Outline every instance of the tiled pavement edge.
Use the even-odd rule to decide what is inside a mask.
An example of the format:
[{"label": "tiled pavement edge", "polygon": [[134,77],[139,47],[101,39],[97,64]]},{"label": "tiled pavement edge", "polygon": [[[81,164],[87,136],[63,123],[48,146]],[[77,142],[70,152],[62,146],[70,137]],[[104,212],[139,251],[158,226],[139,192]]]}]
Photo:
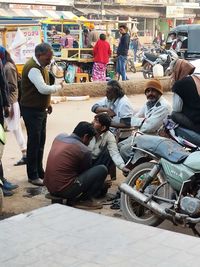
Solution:
[{"label": "tiled pavement edge", "polygon": [[41,208],[28,213],[15,216],[0,222],[0,267],[16,267],[20,266],[33,267],[33,266],[40,267],[101,267],[99,266],[111,267],[192,267],[199,266],[200,239],[155,228],[145,226],[109,217],[56,204]]}]

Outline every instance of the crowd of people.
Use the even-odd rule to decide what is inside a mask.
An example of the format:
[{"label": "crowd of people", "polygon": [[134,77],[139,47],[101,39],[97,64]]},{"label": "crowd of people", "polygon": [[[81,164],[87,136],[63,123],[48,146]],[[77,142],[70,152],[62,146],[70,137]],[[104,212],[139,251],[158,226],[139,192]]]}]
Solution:
[{"label": "crowd of people", "polygon": [[[9,53],[4,47],[0,46],[0,95],[1,99],[0,116],[0,123],[3,128],[6,124],[7,129],[14,134],[22,154],[22,158],[14,165],[26,164],[27,178],[28,182],[36,186],[46,186],[51,195],[68,199],[68,205],[81,208],[93,209],[102,208],[102,204],[95,200],[100,197],[104,197],[116,176],[116,167],[126,175],[129,171],[126,164],[130,157],[134,136],[133,132],[138,131],[151,135],[156,135],[163,122],[169,115],[178,124],[200,134],[199,110],[200,79],[198,74],[194,74],[195,68],[192,64],[182,59],[175,60],[172,71],[172,80],[171,89],[173,93],[173,103],[172,108],[163,95],[163,88],[161,82],[156,79],[149,80],[144,87],[144,93],[147,100],[138,112],[134,112],[132,105],[121,84],[116,80],[107,81],[106,96],[92,105],[91,110],[95,115],[92,122],[83,121],[79,122],[70,135],[66,134],[59,134],[54,140],[48,156],[46,168],[43,167],[43,155],[45,146],[47,115],[52,113],[52,107],[50,103],[51,94],[63,89],[64,81],[59,84],[51,84],[47,67],[51,62],[53,55],[52,47],[46,43],[41,43],[35,47],[35,55],[24,64],[21,78],[18,72],[16,66]],[[105,80],[105,73],[111,50],[105,34],[101,34],[94,46],[94,61],[93,72],[94,80]],[[122,80],[127,80],[125,67],[130,41],[127,26],[121,25],[119,29],[121,36],[117,52],[117,73],[122,76]],[[0,178],[3,184],[3,190],[4,196],[11,196],[18,186],[8,181],[4,176],[2,163],[0,160]],[[21,128],[20,115],[24,120],[27,136],[26,142]],[[72,42],[69,31],[64,41],[69,47]],[[1,152],[3,146],[1,141]]]}]

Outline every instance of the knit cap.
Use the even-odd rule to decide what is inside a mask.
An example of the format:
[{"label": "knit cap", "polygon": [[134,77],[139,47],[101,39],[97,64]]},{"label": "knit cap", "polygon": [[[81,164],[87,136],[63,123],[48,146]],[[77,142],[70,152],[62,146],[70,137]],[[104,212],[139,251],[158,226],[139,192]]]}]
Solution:
[{"label": "knit cap", "polygon": [[160,82],[161,81],[157,79],[154,79],[150,80],[146,83],[145,88],[145,92],[146,94],[146,90],[149,88],[153,88],[159,92],[161,94],[163,94],[163,88]]}]

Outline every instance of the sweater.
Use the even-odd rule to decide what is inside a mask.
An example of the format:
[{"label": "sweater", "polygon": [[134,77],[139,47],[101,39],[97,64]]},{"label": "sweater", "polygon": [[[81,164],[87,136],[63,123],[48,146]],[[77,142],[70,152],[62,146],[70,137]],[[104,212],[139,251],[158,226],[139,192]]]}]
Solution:
[{"label": "sweater", "polygon": [[125,33],[124,35],[123,33],[120,39],[119,45],[117,51],[117,55],[120,56],[120,55],[123,56],[127,56],[128,54],[130,39],[130,37],[128,33]]},{"label": "sweater", "polygon": [[21,90],[21,100],[20,102],[23,107],[28,107],[37,109],[43,111],[50,105],[50,94],[48,95],[41,94],[30,80],[28,77],[28,74],[31,68],[35,68],[39,69],[46,83],[49,84],[49,75],[48,71],[46,67],[44,68],[40,66],[35,62],[33,58],[31,58],[24,66],[22,73]]},{"label": "sweater", "polygon": [[106,64],[108,63],[110,55],[111,55],[111,51],[109,43],[107,41],[99,39],[94,47],[93,51],[94,55],[94,62]]}]

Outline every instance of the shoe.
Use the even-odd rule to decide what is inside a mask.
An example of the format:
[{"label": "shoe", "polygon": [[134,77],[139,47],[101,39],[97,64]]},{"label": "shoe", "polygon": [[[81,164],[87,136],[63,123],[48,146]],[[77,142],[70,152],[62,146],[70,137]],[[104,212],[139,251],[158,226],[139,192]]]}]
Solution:
[{"label": "shoe", "polygon": [[119,210],[121,206],[120,207],[121,200],[120,202],[120,198],[118,199],[114,199],[111,206],[109,207],[114,210]]},{"label": "shoe", "polygon": [[18,185],[14,184],[13,184],[5,179],[5,178],[2,179],[3,183],[3,189],[11,191],[9,190],[13,190],[19,187]]},{"label": "shoe", "polygon": [[9,197],[13,195],[15,193],[11,192],[13,191],[7,190],[4,188],[2,188],[3,193],[4,197]]},{"label": "shoe", "polygon": [[42,179],[38,178],[37,179],[33,179],[32,181],[32,179],[28,179],[28,182],[34,185],[39,186],[44,186],[43,181]]},{"label": "shoe", "polygon": [[89,200],[85,200],[87,201],[81,201],[77,202],[74,206],[73,204],[73,207],[81,209],[91,210],[102,209],[103,207],[103,205],[102,204],[95,201]]},{"label": "shoe", "polygon": [[43,181],[45,173],[43,169],[42,171],[38,171],[39,178],[40,177]]},{"label": "shoe", "polygon": [[18,162],[14,164],[14,166],[18,166],[25,165],[27,162],[27,158],[26,157],[22,157]]}]

